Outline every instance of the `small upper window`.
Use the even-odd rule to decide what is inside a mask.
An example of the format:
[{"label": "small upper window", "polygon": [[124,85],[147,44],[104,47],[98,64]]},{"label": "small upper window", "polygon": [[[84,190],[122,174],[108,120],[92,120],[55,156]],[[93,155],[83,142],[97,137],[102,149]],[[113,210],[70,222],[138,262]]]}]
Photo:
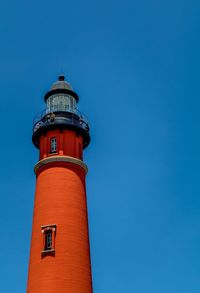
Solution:
[{"label": "small upper window", "polygon": [[54,136],[54,138],[51,138],[50,141],[50,152],[53,153],[57,152],[57,140]]}]

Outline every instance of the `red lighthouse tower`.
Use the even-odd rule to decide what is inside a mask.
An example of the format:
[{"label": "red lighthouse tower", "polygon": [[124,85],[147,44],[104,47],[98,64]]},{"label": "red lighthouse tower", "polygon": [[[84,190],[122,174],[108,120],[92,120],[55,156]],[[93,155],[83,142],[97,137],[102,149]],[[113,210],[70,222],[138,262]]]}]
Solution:
[{"label": "red lighthouse tower", "polygon": [[87,208],[86,202],[85,179],[87,171],[87,167],[83,161],[83,149],[87,147],[90,141],[89,128],[88,124],[86,120],[76,107],[79,97],[73,90],[69,83],[65,81],[64,76],[60,75],[58,80],[53,84],[51,89],[45,96],[46,108],[34,123],[32,140],[34,145],[38,148],[40,153],[38,162],[35,166],[36,184],[32,234],[28,279],[27,293],[91,293],[92,289],[91,266],[90,259],[88,229]]}]

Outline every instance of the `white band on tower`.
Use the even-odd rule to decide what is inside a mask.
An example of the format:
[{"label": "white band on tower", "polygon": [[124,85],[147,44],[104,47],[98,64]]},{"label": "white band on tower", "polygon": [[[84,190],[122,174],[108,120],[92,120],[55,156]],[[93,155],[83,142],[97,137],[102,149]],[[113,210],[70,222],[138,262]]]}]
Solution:
[{"label": "white band on tower", "polygon": [[81,160],[73,157],[67,156],[50,156],[52,157],[48,157],[41,160],[36,164],[34,168],[34,172],[37,173],[37,172],[40,167],[45,165],[49,163],[58,162],[66,162],[70,163],[75,164],[83,168],[86,174],[87,174],[88,170],[88,168],[86,164]]}]

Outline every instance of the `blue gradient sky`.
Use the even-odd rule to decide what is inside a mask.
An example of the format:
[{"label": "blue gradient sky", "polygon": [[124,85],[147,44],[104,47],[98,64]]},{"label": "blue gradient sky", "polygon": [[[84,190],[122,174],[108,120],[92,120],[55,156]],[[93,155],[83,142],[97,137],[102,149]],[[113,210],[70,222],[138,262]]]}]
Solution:
[{"label": "blue gradient sky", "polygon": [[39,155],[31,143],[32,119],[35,114],[44,108],[43,95],[61,71],[65,73],[69,81],[80,96],[80,109],[90,118],[92,141],[85,153],[85,160],[89,167],[87,182],[89,217],[94,293],[199,293],[200,289],[200,120],[200,90],[199,86],[200,72],[200,4],[199,0],[137,1],[82,1],[78,0],[70,1],[14,1],[0,2],[0,31],[1,39],[0,54],[1,148],[0,187],[1,196],[0,215],[1,232],[0,251],[1,264],[0,269],[1,292],[11,293],[25,293],[27,274],[35,181],[33,167]]}]

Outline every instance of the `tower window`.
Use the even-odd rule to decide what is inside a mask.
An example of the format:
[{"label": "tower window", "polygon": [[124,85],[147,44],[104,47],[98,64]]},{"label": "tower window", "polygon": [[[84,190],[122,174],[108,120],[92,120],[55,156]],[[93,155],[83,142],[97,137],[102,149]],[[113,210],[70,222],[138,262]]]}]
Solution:
[{"label": "tower window", "polygon": [[52,248],[52,229],[50,229],[46,231],[45,234],[45,247],[44,247],[46,251],[49,250],[53,249]]},{"label": "tower window", "polygon": [[50,153],[56,153],[57,151],[57,139],[54,137],[50,139]]},{"label": "tower window", "polygon": [[56,225],[54,224],[51,225],[46,225],[41,227],[41,231],[43,235],[43,244],[41,254],[42,252],[42,257],[46,256],[44,255],[55,254],[55,243],[56,229]]}]

